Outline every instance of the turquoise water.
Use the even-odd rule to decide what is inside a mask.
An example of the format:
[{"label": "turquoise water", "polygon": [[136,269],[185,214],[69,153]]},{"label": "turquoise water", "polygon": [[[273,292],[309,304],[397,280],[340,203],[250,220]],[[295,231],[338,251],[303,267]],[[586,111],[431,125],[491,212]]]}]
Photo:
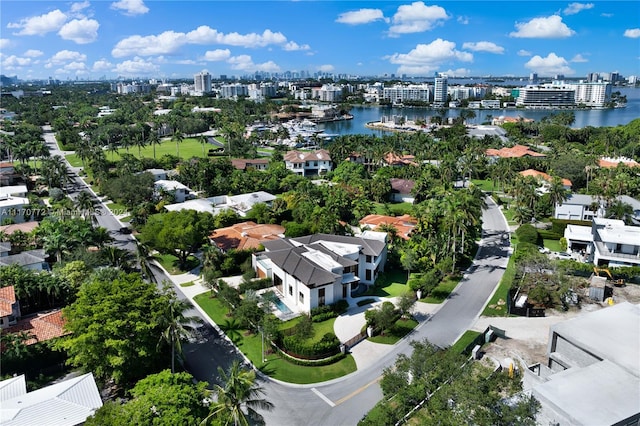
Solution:
[{"label": "turquoise water", "polygon": [[284,303],[281,299],[277,298],[276,299],[274,303],[278,310],[285,314],[289,314],[293,312],[284,304]]}]

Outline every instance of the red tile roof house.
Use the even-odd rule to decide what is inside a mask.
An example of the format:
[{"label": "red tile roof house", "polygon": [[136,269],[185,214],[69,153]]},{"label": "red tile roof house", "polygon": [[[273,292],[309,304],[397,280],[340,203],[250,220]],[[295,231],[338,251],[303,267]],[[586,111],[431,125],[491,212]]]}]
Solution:
[{"label": "red tile roof house", "polygon": [[598,160],[598,165],[603,168],[616,168],[620,163],[628,167],[640,167],[640,163],[639,163],[632,159],[624,157],[614,158],[604,157]]},{"label": "red tile roof house", "polygon": [[528,147],[523,145],[516,145],[510,148],[505,147],[498,149],[494,149],[490,148],[485,151],[487,157],[494,160],[498,158],[520,158],[528,156],[531,157],[546,157],[546,155],[541,153],[536,152],[532,150]]},{"label": "red tile roof house", "polygon": [[31,317],[20,319],[17,323],[6,330],[7,333],[13,333],[26,332],[32,337],[24,342],[27,345],[45,341],[69,334],[64,328],[65,323],[61,310],[55,310],[50,312],[37,314]]},{"label": "red tile roof house", "polygon": [[257,224],[251,221],[247,221],[228,227],[215,230],[209,237],[211,243],[224,252],[233,249],[245,250],[250,249],[258,249],[263,242],[278,239],[284,238],[285,228],[279,225],[271,224]]},{"label": "red tile roof house", "polygon": [[8,286],[0,288],[0,328],[5,329],[16,323],[18,318],[21,316],[19,302],[16,298],[15,293],[14,286]]},{"label": "red tile roof house", "polygon": [[333,169],[333,164],[329,152],[326,150],[320,149],[320,150],[308,152],[298,151],[289,151],[284,156],[285,168],[303,176],[312,176],[325,174]]},{"label": "red tile roof house", "polygon": [[379,227],[384,224],[392,225],[396,228],[398,237],[407,240],[410,238],[410,234],[417,224],[417,220],[409,215],[404,215],[396,217],[382,215],[372,214],[366,216],[358,222],[363,226],[374,231],[380,231]]},{"label": "red tile roof house", "polygon": [[269,163],[269,159],[261,159],[231,159],[232,164],[236,169],[240,170],[245,171],[249,168],[253,168],[257,170],[267,170]]},{"label": "red tile roof house", "polygon": [[[531,176],[539,181],[543,180],[548,183],[551,183],[553,179],[549,174],[533,169],[528,169],[523,171],[519,172],[519,174],[525,177]],[[572,182],[568,179],[562,178],[562,182],[565,189],[571,190],[572,186]]]}]

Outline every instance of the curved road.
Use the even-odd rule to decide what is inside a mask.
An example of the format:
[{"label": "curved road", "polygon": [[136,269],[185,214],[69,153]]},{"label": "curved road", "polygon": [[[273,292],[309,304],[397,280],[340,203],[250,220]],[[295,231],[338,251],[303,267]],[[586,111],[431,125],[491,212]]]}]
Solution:
[{"label": "curved road", "polygon": [[[278,382],[270,379],[262,379],[261,384],[266,392],[266,398],[274,404],[274,411],[262,412],[267,425],[288,426],[353,426],[383,397],[378,383],[384,368],[393,365],[398,354],[411,354],[410,341],[427,339],[435,344],[445,348],[455,342],[459,336],[472,326],[497,287],[506,267],[510,253],[507,224],[501,211],[491,199],[487,198],[487,207],[483,212],[483,236],[478,254],[472,265],[447,301],[428,321],[422,323],[408,336],[396,345],[374,365],[341,378],[319,384],[309,385],[297,385]],[[217,381],[217,367],[226,369],[234,359],[243,359],[242,353],[204,320],[197,341],[184,346],[184,356],[187,369],[197,379],[213,383]],[[108,229],[115,238],[114,245],[135,251],[135,239],[129,235],[121,235],[117,231],[122,225],[103,204],[103,214],[98,217],[98,224]],[[51,155],[65,155],[59,149],[53,133],[45,133],[45,139],[51,150]],[[162,269],[155,267],[156,282],[172,282]],[[86,185],[76,174],[74,178],[76,191]],[[186,299],[179,286],[174,286],[179,297]],[[192,309],[190,315],[201,316],[198,310]]]}]

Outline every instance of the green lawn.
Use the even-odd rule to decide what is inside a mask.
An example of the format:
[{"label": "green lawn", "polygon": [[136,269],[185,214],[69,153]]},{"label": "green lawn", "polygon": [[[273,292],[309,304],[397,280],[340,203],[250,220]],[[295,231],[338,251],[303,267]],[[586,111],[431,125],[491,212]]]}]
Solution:
[{"label": "green lawn", "polygon": [[[275,379],[287,382],[301,384],[315,383],[334,379],[354,372],[357,368],[353,357],[349,355],[338,362],[320,367],[300,366],[289,362],[279,357],[276,353],[272,352],[265,347],[265,359],[262,358],[262,337],[258,334],[247,333],[247,330],[241,329],[236,321],[227,315],[228,311],[217,298],[211,298],[210,293],[206,292],[193,298],[196,302],[250,360],[258,368],[264,373]],[[320,323],[314,323],[315,335],[322,337],[326,332],[333,331],[334,318]],[[282,324],[283,329],[294,326],[299,320],[295,319]]]},{"label": "green lawn", "polygon": [[482,313],[483,316],[508,316],[506,302],[508,295],[508,293],[514,279],[516,270],[515,265],[514,258],[512,255],[509,259],[507,267],[498,288]]},{"label": "green lawn", "polygon": [[376,343],[387,344],[392,345],[396,343],[405,336],[418,325],[417,321],[413,319],[399,319],[396,323],[391,330],[390,330],[384,335],[378,335],[368,338],[369,341]]},{"label": "green lawn", "polygon": [[422,299],[421,298],[421,302],[430,303],[441,303],[446,299],[461,280],[461,276],[455,276],[451,277],[447,276],[437,285],[429,296]]},{"label": "green lawn", "polygon": [[471,330],[467,330],[449,349],[457,353],[462,353],[467,346],[473,342],[475,338],[481,334],[480,332]]},{"label": "green lawn", "polygon": [[127,208],[123,205],[114,202],[110,202],[105,204],[114,215],[119,215],[124,214],[127,212]]},{"label": "green lawn", "polygon": [[488,180],[472,179],[472,183],[479,188],[484,191],[489,191],[493,192],[496,191],[500,191],[503,189],[502,188],[499,184],[495,186],[493,180]]},{"label": "green lawn", "polygon": [[187,260],[186,270],[181,270],[178,264],[178,260],[176,256],[169,254],[159,254],[155,256],[165,270],[166,270],[172,275],[180,274],[185,273],[193,269],[198,266],[200,262],[197,258],[193,256],[189,256]]},{"label": "green lawn", "polygon": [[390,214],[393,216],[401,216],[405,214],[410,214],[414,204],[405,202],[403,203],[387,203],[385,208],[385,204],[381,203],[374,203],[375,214],[386,215]]},{"label": "green lawn", "polygon": [[559,240],[545,239],[543,241],[544,248],[545,247],[553,251],[560,252],[565,251],[561,248]]},{"label": "green lawn", "polygon": [[394,297],[400,296],[410,290],[406,284],[407,282],[407,276],[406,272],[398,270],[391,271],[389,270],[381,274],[376,281],[375,285],[362,295],[365,296]]}]

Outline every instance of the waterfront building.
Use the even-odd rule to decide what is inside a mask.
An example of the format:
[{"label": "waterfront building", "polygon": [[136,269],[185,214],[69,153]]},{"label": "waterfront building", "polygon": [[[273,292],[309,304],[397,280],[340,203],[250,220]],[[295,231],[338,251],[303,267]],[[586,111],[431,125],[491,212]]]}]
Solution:
[{"label": "waterfront building", "polygon": [[212,89],[212,79],[211,75],[206,70],[201,72],[194,75],[194,88],[196,93],[203,94],[210,93]]},{"label": "waterfront building", "polygon": [[448,88],[448,80],[446,75],[441,75],[434,79],[434,99],[433,99],[435,103],[443,103],[447,102]]},{"label": "waterfront building", "polygon": [[220,93],[222,98],[229,99],[236,99],[242,96],[248,96],[249,92],[248,91],[248,86],[238,83],[233,84],[228,84],[220,86]]},{"label": "waterfront building", "polygon": [[611,84],[608,82],[599,81],[595,82],[590,82],[580,81],[579,83],[573,84],[575,91],[575,100],[576,104],[583,104],[589,107],[593,107],[600,108],[605,106],[605,104],[611,100]]},{"label": "waterfront building", "polygon": [[516,101],[516,105],[531,108],[566,107],[571,107],[575,106],[575,88],[571,85],[567,85],[562,82],[554,82],[550,84],[534,85],[529,85],[519,89],[519,93]]},{"label": "waterfront building", "polygon": [[389,100],[394,104],[400,104],[406,101],[416,101],[429,102],[432,97],[432,92],[430,87],[425,84],[420,85],[396,85],[392,87],[383,88],[383,98]]},{"label": "waterfront building", "polygon": [[339,102],[342,98],[342,88],[336,86],[332,84],[326,84],[319,88],[312,88],[312,98],[320,101],[327,102]]}]

